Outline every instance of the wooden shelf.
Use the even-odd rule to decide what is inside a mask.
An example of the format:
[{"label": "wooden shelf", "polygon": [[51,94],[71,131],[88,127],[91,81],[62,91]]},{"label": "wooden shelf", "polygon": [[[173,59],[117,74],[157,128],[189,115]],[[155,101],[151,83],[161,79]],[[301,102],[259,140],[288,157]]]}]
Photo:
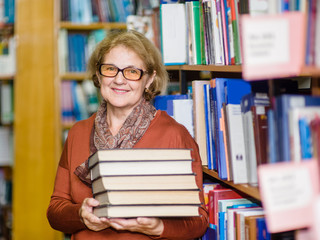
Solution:
[{"label": "wooden shelf", "polygon": [[252,197],[256,199],[257,200],[261,201],[259,190],[259,188],[258,187],[254,187],[247,184],[235,184],[231,181],[221,180],[218,175],[218,173],[214,171],[209,169],[205,166],[203,166],[203,172],[208,175],[230,187],[235,189]]},{"label": "wooden shelf", "polygon": [[101,22],[86,24],[82,23],[64,22],[60,22],[60,28],[64,28],[70,30],[88,30],[107,29],[126,29],[126,25],[125,23],[113,22]]},{"label": "wooden shelf", "polygon": [[85,72],[70,72],[62,74],[60,76],[61,81],[62,80],[84,80],[89,78],[88,74]]},{"label": "wooden shelf", "polygon": [[319,67],[311,66],[304,66],[302,69],[302,74],[300,75],[305,76],[307,76],[320,77],[320,65]]},{"label": "wooden shelf", "polygon": [[14,75],[0,75],[0,81],[4,80],[2,81],[9,81],[7,80],[13,81],[14,77]]},{"label": "wooden shelf", "polygon": [[176,70],[195,71],[203,71],[222,72],[242,73],[242,69],[241,65],[198,65],[169,65],[165,67],[168,71],[172,70]]}]

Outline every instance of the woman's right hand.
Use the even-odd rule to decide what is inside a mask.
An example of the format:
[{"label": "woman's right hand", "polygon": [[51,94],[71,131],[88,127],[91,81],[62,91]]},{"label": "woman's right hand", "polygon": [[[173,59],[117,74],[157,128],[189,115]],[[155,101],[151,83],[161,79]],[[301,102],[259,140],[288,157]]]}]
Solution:
[{"label": "woman's right hand", "polygon": [[100,218],[94,215],[93,212],[93,207],[95,207],[99,205],[99,201],[93,198],[85,198],[83,202],[81,207],[79,210],[79,214],[81,221],[85,224],[87,228],[93,231],[100,231],[109,227],[110,227],[110,223],[108,219],[106,218]]}]

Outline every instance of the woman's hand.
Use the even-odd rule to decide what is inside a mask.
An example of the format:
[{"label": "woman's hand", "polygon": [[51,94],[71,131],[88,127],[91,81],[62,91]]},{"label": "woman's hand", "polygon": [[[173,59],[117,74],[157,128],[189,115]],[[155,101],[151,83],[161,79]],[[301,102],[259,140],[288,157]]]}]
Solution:
[{"label": "woman's hand", "polygon": [[163,231],[164,227],[162,220],[159,218],[155,218],[137,217],[139,218],[123,219],[109,219],[110,226],[117,230],[127,230],[133,232],[138,232],[143,233],[147,235],[161,235]]},{"label": "woman's hand", "polygon": [[80,207],[79,214],[80,218],[87,228],[94,231],[99,231],[107,228],[110,227],[110,220],[106,218],[100,218],[94,215],[93,212],[93,207],[95,207],[99,205],[99,201],[98,201],[93,198],[86,198],[83,202],[81,208]]}]

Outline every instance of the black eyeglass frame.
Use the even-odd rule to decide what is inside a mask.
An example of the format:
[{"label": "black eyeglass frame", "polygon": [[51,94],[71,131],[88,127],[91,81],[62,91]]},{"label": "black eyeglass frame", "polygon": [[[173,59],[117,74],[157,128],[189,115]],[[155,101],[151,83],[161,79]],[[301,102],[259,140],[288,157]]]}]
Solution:
[{"label": "black eyeglass frame", "polygon": [[[103,64],[97,64],[99,72],[99,74],[105,77],[115,77],[117,76],[119,72],[121,72],[123,76],[126,80],[133,81],[139,81],[145,73],[149,73],[147,71],[143,71],[142,69],[134,67],[126,67],[122,69],[121,69],[118,67],[112,64],[107,64],[101,63]],[[123,71],[129,68],[133,68],[131,69],[139,70],[140,72],[141,73],[139,78],[134,80],[132,79],[128,79],[125,75]],[[115,67],[117,70],[116,74],[113,76],[107,76],[101,73],[101,67],[105,65],[109,65]]]}]

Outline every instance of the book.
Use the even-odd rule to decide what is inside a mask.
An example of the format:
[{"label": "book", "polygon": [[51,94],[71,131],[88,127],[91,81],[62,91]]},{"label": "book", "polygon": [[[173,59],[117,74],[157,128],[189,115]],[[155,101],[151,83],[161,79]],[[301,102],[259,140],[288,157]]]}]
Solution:
[{"label": "book", "polygon": [[203,165],[208,165],[207,147],[206,142],[206,136],[205,119],[204,98],[204,94],[203,85],[209,83],[209,81],[203,80],[204,81],[199,80],[196,80],[192,81],[192,90],[193,106],[193,110],[194,132],[194,136],[199,148],[200,155],[202,162]]},{"label": "book", "polygon": [[93,194],[107,190],[148,190],[152,189],[155,190],[184,189],[198,189],[198,188],[195,182],[195,174],[177,174],[175,175],[155,175],[121,176],[105,176],[98,178],[92,182]]},{"label": "book", "polygon": [[270,104],[269,99],[267,95],[263,93],[253,93],[253,92],[243,96],[241,100],[241,110],[243,125],[244,132],[246,161],[247,169],[247,178],[248,176],[247,182],[252,185],[257,185],[258,181],[257,174],[257,156],[256,151],[254,134],[253,119],[252,106],[267,106]]},{"label": "book", "polygon": [[109,162],[122,161],[120,162],[127,161],[127,162],[134,161],[141,161],[164,160],[192,160],[191,153],[191,149],[160,149],[150,148],[152,149],[146,148],[141,149],[135,148],[127,148],[125,149],[117,149],[99,150],[95,153],[89,157],[89,168],[91,168],[99,162],[104,162],[111,161]]},{"label": "book", "polygon": [[263,208],[259,207],[252,207],[242,210],[236,210],[234,213],[234,217],[235,225],[234,223],[235,233],[236,239],[242,239],[244,240],[246,235],[245,232],[245,218],[249,216],[260,216],[263,214],[264,214]]},{"label": "book", "polygon": [[210,84],[205,84],[203,85],[204,97],[204,108],[205,118],[206,138],[207,157],[208,159],[208,168],[210,169],[214,169],[213,165],[216,160],[216,156],[215,151],[213,139],[214,139],[213,134],[213,122],[211,109],[210,102]]},{"label": "book", "polygon": [[188,95],[186,94],[173,94],[171,95],[159,95],[154,98],[153,103],[154,107],[158,110],[162,110],[167,112],[169,114],[167,115],[173,116],[173,109],[172,100],[177,99],[188,99]]},{"label": "book", "polygon": [[254,141],[255,145],[256,153],[257,166],[263,164],[267,163],[267,146],[268,126],[267,111],[269,110],[269,106],[257,106],[253,105],[255,106],[251,106],[251,108],[253,119],[253,123]]},{"label": "book", "polygon": [[275,98],[275,111],[276,133],[278,138],[277,151],[277,162],[286,161],[291,161],[291,151],[289,127],[289,111],[294,108],[300,107],[315,106],[320,106],[320,97],[307,95],[287,94],[283,94]]},{"label": "book", "polygon": [[193,100],[191,99],[175,99],[171,100],[168,100],[168,104],[170,107],[171,103],[169,102],[172,102],[173,112],[173,118],[179,123],[185,126],[189,132],[192,137],[194,137],[194,133],[193,116]]},{"label": "book", "polygon": [[13,111],[14,104],[13,99],[14,101],[13,90],[13,84],[9,82],[2,81],[1,83],[0,81],[0,124],[4,125],[13,123],[14,115],[14,109]]},{"label": "book", "polygon": [[243,96],[249,94],[251,91],[251,85],[247,82],[241,79],[228,79],[225,83],[226,112],[227,116],[228,133],[228,143],[230,151],[229,157],[231,165],[230,167],[232,174],[233,180],[235,184],[244,183],[248,183],[247,172],[245,146],[244,131],[241,112],[241,107],[240,103]]},{"label": "book", "polygon": [[102,161],[94,165],[91,169],[91,179],[93,180],[101,176],[126,175],[150,175],[154,174],[156,175],[163,174],[161,175],[176,174],[189,174],[193,173],[192,168],[192,160],[146,160],[138,161],[140,160],[134,161]]},{"label": "book", "polygon": [[208,208],[209,216],[209,223],[213,225],[217,225],[218,221],[218,204],[219,200],[228,199],[236,199],[243,198],[239,193],[229,188],[217,187],[210,191],[209,192],[209,204]]},{"label": "book", "polygon": [[153,204],[200,204],[199,191],[198,189],[194,190],[179,190],[175,189],[171,190],[142,190],[108,190],[101,192],[96,193],[93,195],[95,199],[99,201],[101,205],[108,204],[115,205],[130,205]]},{"label": "book", "polygon": [[250,216],[245,216],[245,239],[248,240],[256,240],[256,235],[257,230],[256,219],[264,217],[264,215],[254,215]]},{"label": "book", "polygon": [[223,106],[224,101],[225,103],[225,99],[224,82],[228,80],[225,78],[215,78],[215,84],[213,87],[213,97],[215,109],[215,137],[217,164],[217,170],[220,178],[226,180],[228,176],[227,168],[225,144],[224,139],[222,126],[223,122],[222,118]]},{"label": "book", "polygon": [[139,217],[137,216],[146,217],[174,217],[181,216],[179,217],[188,216],[199,216],[199,210],[198,212],[199,205],[185,205],[179,204],[181,205],[102,205],[94,208],[93,212],[96,216],[100,217],[117,218],[122,218]]},{"label": "book", "polygon": [[320,116],[320,106],[316,106],[312,107],[305,107],[301,108],[297,107],[290,110],[289,109],[288,115],[289,127],[290,147],[290,151],[291,161],[299,162],[302,158],[301,149],[300,135],[299,126],[299,119],[304,118],[308,119],[308,122],[311,122],[316,116]]},{"label": "book", "polygon": [[199,1],[192,1],[188,2],[185,2],[187,27],[187,35],[188,33],[187,44],[188,48],[187,55],[187,59],[188,59],[187,63],[190,65],[196,65],[201,64],[201,43],[200,34],[201,36],[200,29],[200,18],[199,13],[200,5]]},{"label": "book", "polygon": [[187,60],[187,25],[185,9],[185,5],[176,3],[177,4],[160,4],[160,13],[161,35],[161,50],[164,64],[167,65],[185,64]]}]

